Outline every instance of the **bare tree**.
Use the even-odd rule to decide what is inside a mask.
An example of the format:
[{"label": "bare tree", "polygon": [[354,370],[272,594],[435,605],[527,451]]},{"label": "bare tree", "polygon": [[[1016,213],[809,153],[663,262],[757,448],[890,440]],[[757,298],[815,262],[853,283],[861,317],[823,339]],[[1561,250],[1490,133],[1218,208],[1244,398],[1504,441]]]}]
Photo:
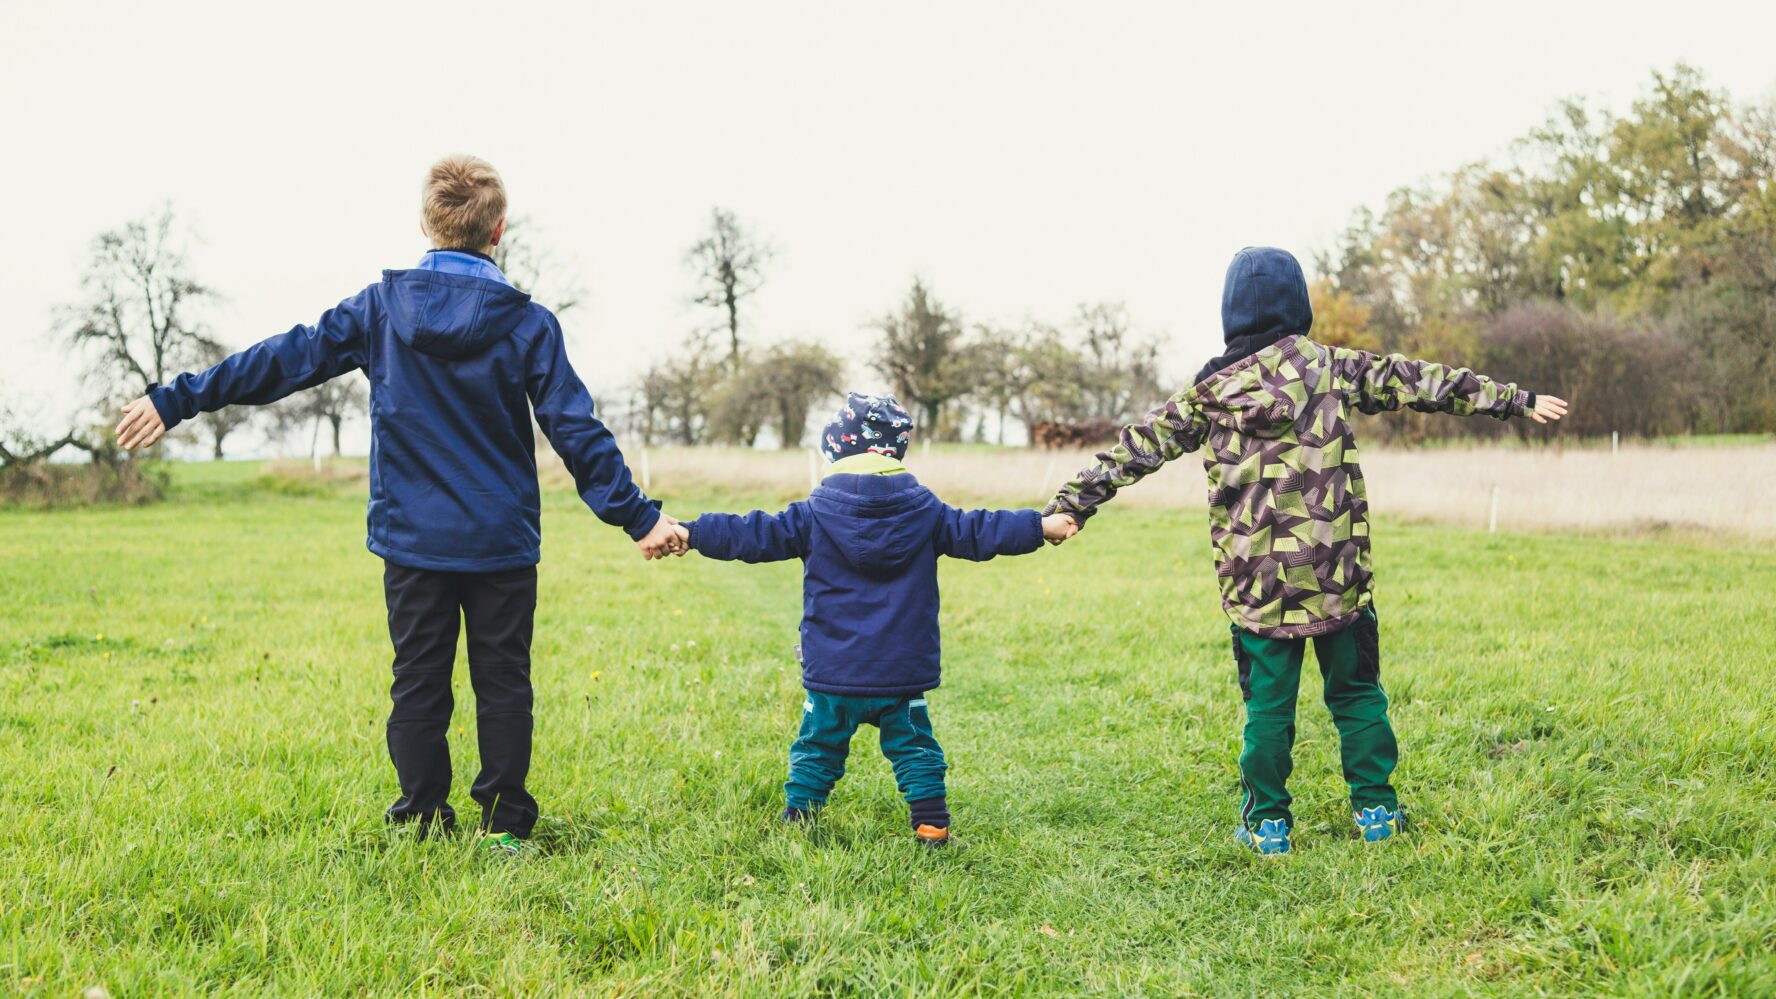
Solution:
[{"label": "bare tree", "polygon": [[82,300],[66,309],[68,336],[73,346],[92,355],[88,375],[110,396],[135,395],[224,351],[207,331],[200,313],[219,296],[191,275],[183,246],[185,239],[169,206],[100,235],[93,240],[90,260],[81,281]]},{"label": "bare tree", "polygon": [[333,379],[273,404],[269,409],[270,432],[274,438],[285,442],[304,434],[308,437],[307,452],[311,458],[319,453],[322,428],[330,429],[331,453],[334,458],[342,456],[342,424],[368,414],[368,392],[366,383],[360,379],[347,375]]},{"label": "bare tree", "polygon": [[707,333],[693,333],[685,348],[650,366],[637,385],[641,427],[645,441],[651,443],[657,435],[687,445],[699,444],[708,428],[714,391],[721,381],[721,372],[707,364]]},{"label": "bare tree", "polygon": [[775,253],[773,249],[742,226],[730,210],[713,208],[710,231],[687,251],[685,262],[694,272],[698,290],[692,300],[696,304],[721,309],[730,343],[728,361],[730,372],[739,372],[742,362],[739,309],[742,301],[757,292],[763,284],[763,270]]},{"label": "bare tree", "polygon": [[538,225],[526,215],[509,219],[501,241],[491,254],[496,264],[515,287],[541,301],[558,317],[581,304],[587,294],[577,275],[578,267],[571,261],[562,259],[540,239]]},{"label": "bare tree", "polygon": [[1125,306],[1119,302],[1081,303],[1076,312],[1075,324],[1087,363],[1085,382],[1086,417],[1125,424],[1168,395],[1161,385],[1158,370],[1159,345],[1156,340],[1140,338],[1133,333]]}]

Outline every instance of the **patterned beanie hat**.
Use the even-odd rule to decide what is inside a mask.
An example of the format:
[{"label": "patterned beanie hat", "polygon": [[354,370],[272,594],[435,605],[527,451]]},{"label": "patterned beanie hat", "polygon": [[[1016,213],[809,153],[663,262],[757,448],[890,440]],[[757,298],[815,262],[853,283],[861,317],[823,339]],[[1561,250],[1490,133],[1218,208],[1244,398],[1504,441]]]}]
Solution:
[{"label": "patterned beanie hat", "polygon": [[822,450],[829,461],[864,453],[874,453],[901,459],[905,457],[914,423],[908,412],[891,396],[878,396],[850,393],[844,406],[823,430]]}]

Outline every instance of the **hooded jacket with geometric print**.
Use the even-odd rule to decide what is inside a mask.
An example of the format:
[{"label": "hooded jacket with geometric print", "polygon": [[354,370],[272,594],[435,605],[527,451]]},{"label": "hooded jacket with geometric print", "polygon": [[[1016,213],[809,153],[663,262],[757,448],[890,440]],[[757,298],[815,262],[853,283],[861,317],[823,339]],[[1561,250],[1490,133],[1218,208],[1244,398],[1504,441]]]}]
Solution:
[{"label": "hooded jacket with geometric print", "polygon": [[1350,625],[1372,601],[1368,506],[1351,417],[1353,409],[1371,414],[1400,408],[1505,419],[1534,407],[1534,395],[1462,368],[1320,344],[1294,333],[1215,372],[1120,433],[1119,441],[1060,491],[1043,512],[1071,514],[1081,525],[1117,492],[1183,454],[1204,449],[1211,533],[1224,608],[1235,626],[1268,638],[1298,638],[1330,633]]}]

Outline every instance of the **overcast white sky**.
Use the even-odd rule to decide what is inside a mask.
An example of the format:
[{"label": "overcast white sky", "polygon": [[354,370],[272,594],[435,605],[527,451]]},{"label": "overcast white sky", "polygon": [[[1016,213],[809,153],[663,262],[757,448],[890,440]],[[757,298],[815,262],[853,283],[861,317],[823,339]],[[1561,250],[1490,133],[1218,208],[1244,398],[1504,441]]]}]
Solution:
[{"label": "overcast white sky", "polygon": [[717,203],[757,225],[781,251],[748,316],[758,341],[816,335],[853,357],[864,382],[870,319],[896,302],[916,272],[970,319],[1064,318],[1080,300],[1124,299],[1138,327],[1170,337],[1172,374],[1187,375],[1219,342],[1218,296],[1226,259],[1243,244],[1280,244],[1309,261],[1363,203],[1506,146],[1570,94],[1625,108],[1656,69],[1687,59],[1739,97],[1765,94],[1775,82],[1776,5],[1739,2],[1222,4],[1203,11],[1182,3],[634,4],[94,3],[0,2],[0,182],[13,232],[0,246],[0,386],[15,411],[51,425],[72,409],[75,365],[51,335],[54,306],[72,298],[90,237],[170,199],[201,233],[197,272],[229,297],[215,324],[224,341],[240,346],[313,318],[390,267],[408,266],[426,249],[416,225],[418,183],[428,162],[448,151],[472,151],[500,167],[516,213],[536,218],[548,243],[578,260],[591,300],[567,320],[576,365],[595,392],[617,390],[697,322],[681,257]]}]

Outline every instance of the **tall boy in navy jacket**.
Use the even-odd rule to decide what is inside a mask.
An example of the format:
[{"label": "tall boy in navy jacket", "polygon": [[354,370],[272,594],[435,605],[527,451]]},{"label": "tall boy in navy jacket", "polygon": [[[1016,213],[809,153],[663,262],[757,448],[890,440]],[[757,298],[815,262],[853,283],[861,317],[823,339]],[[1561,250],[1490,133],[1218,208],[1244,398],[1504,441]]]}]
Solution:
[{"label": "tall boy in navy jacket", "polygon": [[394,657],[387,745],[403,792],[388,812],[390,821],[453,826],[448,729],[452,709],[451,676],[460,621],[466,619],[471,682],[476,695],[481,769],[470,794],[481,807],[485,844],[512,853],[531,832],[538,806],[525,787],[531,752],[533,698],[529,672],[540,541],[538,482],[531,413],[565,462],[583,499],[603,521],[623,528],[651,559],[682,548],[676,525],[636,488],[611,434],[594,415],[593,401],[568,362],[559,325],[551,312],[511,286],[489,255],[505,231],[506,193],[497,172],[483,160],[455,155],[432,166],[423,190],[422,229],[436,247],[412,270],[385,271],[382,280],[325,313],[313,327],[300,326],[235,354],[199,375],[186,374],[126,406],[117,439],[126,448],[149,446],[181,421],[234,404],[262,405],[361,368],[370,382],[371,447],[367,547],[385,560],[385,591]]},{"label": "tall boy in navy jacket", "polygon": [[901,465],[914,423],[893,398],[854,394],[823,434],[823,451],[833,464],[826,479],[807,500],[794,503],[781,513],[707,514],[686,525],[689,545],[706,557],[752,563],[804,559],[804,613],[801,629],[805,701],[800,734],[791,747],[784,821],[802,822],[822,807],[842,774],[852,735],[863,724],[875,725],[908,807],[917,840],[928,847],[948,843],[950,821],[945,799],[945,757],[931,730],[925,696],[940,683],[937,558],[942,555],[979,561],[1032,552],[1046,539],[1058,543],[1075,531],[1070,519],[1058,515],[1045,519],[1036,511],[963,511],[946,506]]}]

